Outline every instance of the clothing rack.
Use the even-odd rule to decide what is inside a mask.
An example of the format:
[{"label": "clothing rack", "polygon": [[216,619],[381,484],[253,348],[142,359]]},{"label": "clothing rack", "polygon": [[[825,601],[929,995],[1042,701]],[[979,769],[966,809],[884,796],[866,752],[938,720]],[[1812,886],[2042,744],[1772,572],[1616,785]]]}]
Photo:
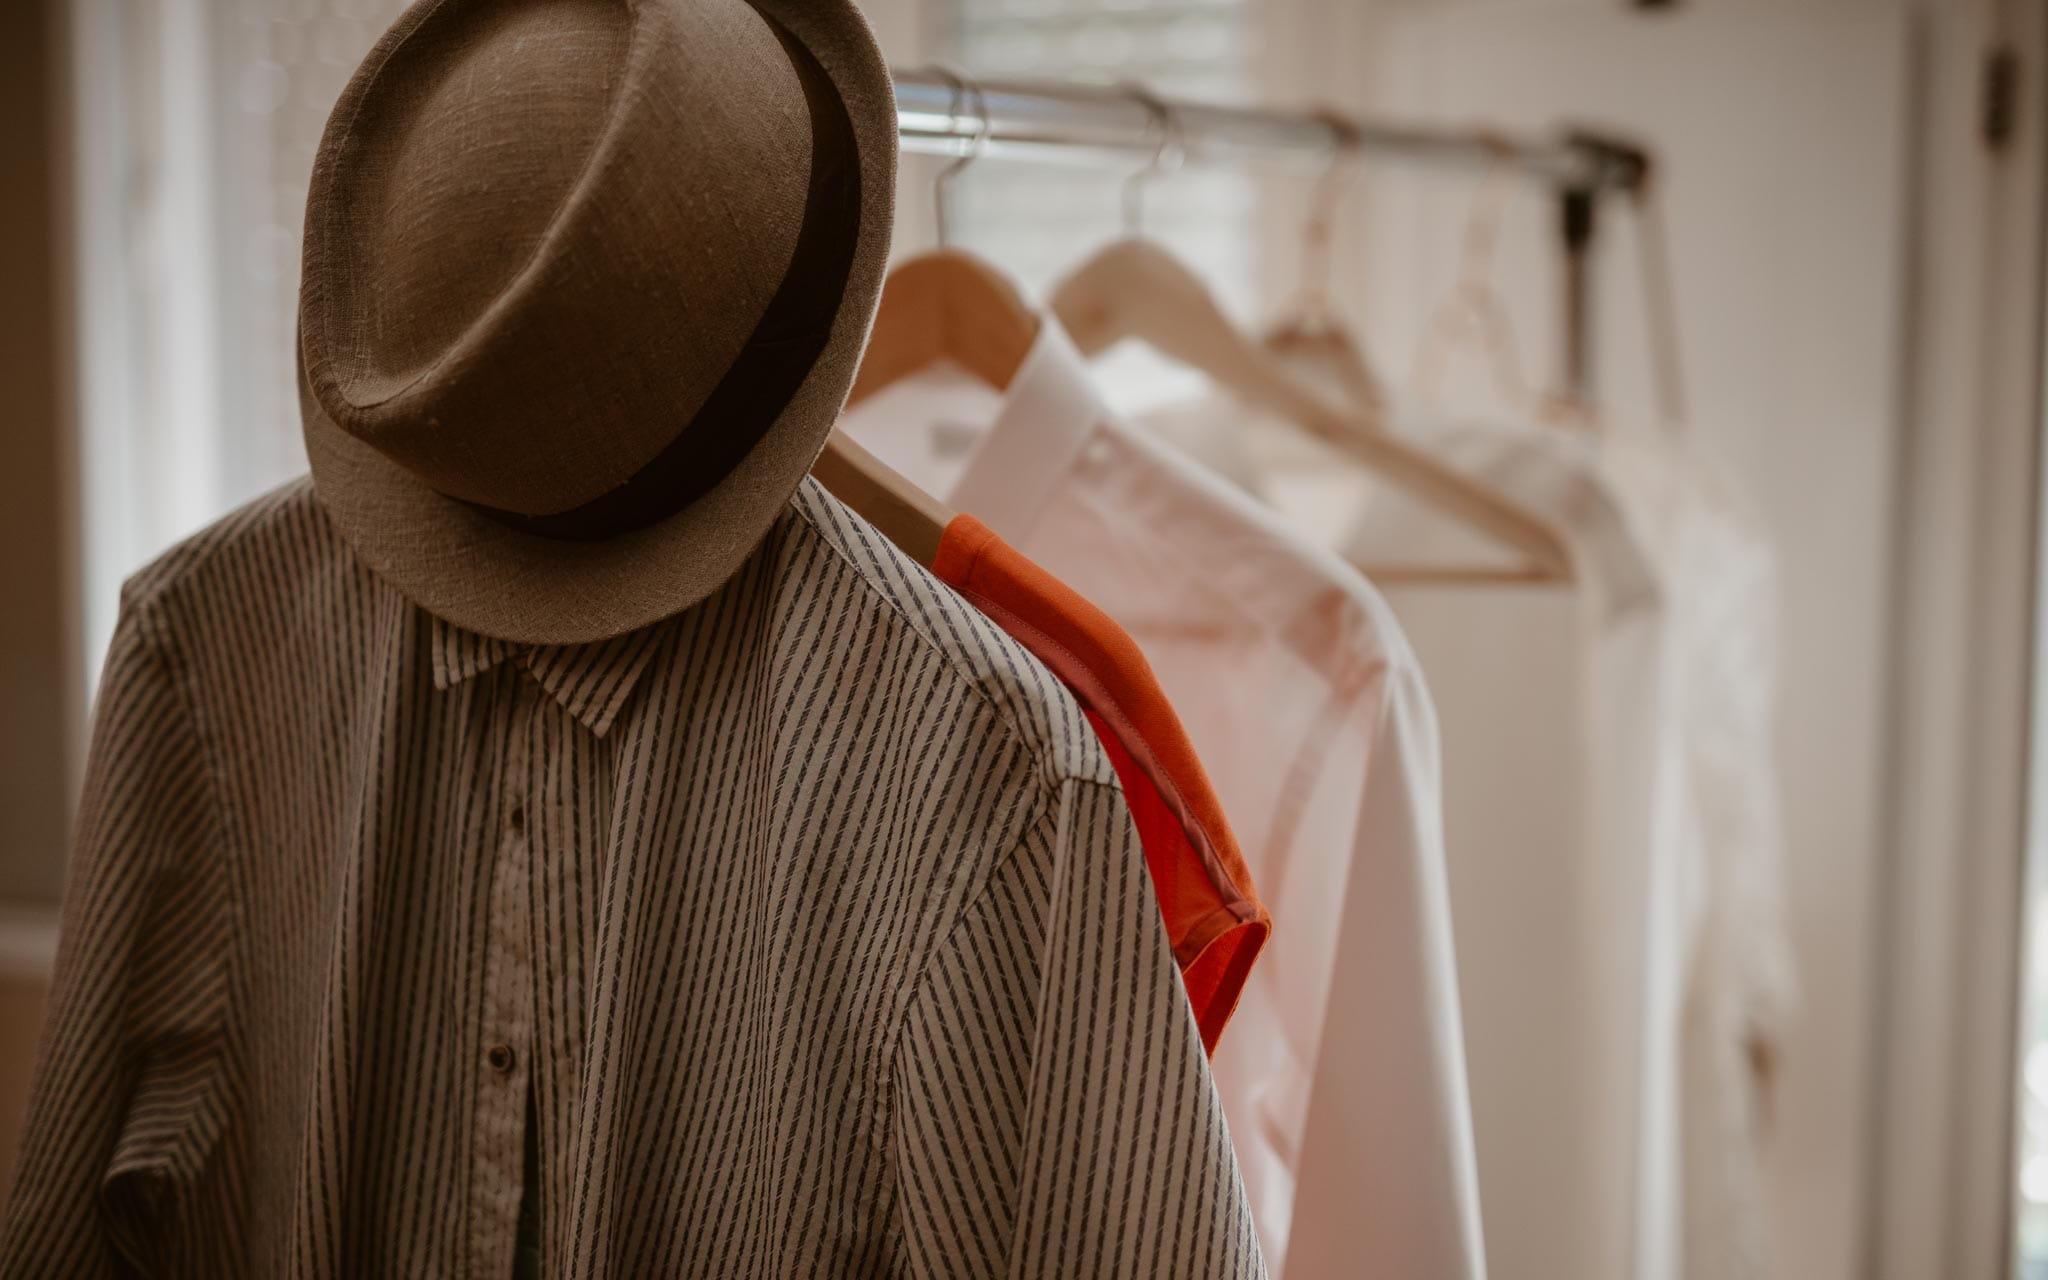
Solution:
[{"label": "clothing rack", "polygon": [[1583,399],[1590,390],[1590,264],[1601,195],[1641,191],[1650,169],[1648,153],[1619,139],[1587,131],[1569,131],[1550,138],[1522,137],[1490,130],[1461,130],[1354,120],[1332,112],[1298,112],[1232,107],[1158,97],[1139,87],[1048,81],[967,79],[938,68],[894,72],[901,144],[906,151],[944,155],[991,154],[1083,163],[1120,162],[1142,167],[1173,151],[1177,163],[1323,170],[1345,155],[1490,171],[1506,167],[1548,185],[1556,194],[1563,251],[1564,375],[1568,392]]}]

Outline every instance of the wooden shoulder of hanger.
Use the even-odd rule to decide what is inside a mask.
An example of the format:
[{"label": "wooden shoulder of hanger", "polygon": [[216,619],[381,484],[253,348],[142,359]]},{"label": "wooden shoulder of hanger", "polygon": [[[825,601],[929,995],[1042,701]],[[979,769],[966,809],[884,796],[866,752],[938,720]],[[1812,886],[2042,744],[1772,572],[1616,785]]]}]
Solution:
[{"label": "wooden shoulder of hanger", "polygon": [[902,379],[942,361],[951,361],[994,389],[1005,390],[1027,357],[1038,334],[1039,318],[1010,281],[987,261],[960,250],[940,249],[904,260],[890,272],[848,405],[856,405]]},{"label": "wooden shoulder of hanger", "polygon": [[[886,281],[875,324],[848,402],[850,408],[902,379],[942,361],[950,361],[997,390],[1006,388],[1029,354],[1038,334],[1039,319],[1007,278],[983,260],[959,251],[943,249],[906,260],[891,271]],[[836,427],[812,473],[840,501],[869,521],[897,547],[927,567],[933,565],[944,530],[956,514],[941,501],[916,486]]]},{"label": "wooden shoulder of hanger", "polygon": [[955,516],[949,508],[894,470],[836,426],[810,473],[841,502],[868,521],[896,547],[928,569],[934,565],[945,528]]},{"label": "wooden shoulder of hanger", "polygon": [[1562,537],[1552,527],[1483,484],[1389,434],[1371,413],[1336,409],[1299,385],[1267,350],[1230,320],[1197,276],[1165,250],[1147,240],[1131,238],[1111,244],[1073,272],[1054,292],[1051,310],[1084,354],[1093,355],[1127,338],[1141,341],[1168,357],[1199,370],[1245,400],[1276,413],[1351,456],[1398,487],[1518,553],[1525,565],[1515,572],[1515,581],[1563,581],[1572,577],[1570,554]]}]

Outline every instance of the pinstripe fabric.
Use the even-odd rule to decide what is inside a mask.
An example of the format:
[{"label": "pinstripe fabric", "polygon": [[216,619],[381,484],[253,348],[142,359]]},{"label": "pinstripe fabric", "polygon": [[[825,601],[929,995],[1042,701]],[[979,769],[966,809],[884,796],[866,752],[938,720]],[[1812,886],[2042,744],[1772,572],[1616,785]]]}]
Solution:
[{"label": "pinstripe fabric", "polygon": [[723,589],[681,617],[603,645],[527,651],[443,627],[383,586],[352,557],[304,483],[278,491],[188,542],[130,581],[103,685],[49,1021],[0,1262],[2,1276],[509,1276],[531,1090],[540,1164],[542,1253],[551,1277],[1263,1275],[1219,1107],[1115,777],[1073,700],[1022,650],[809,481],[759,550]]}]

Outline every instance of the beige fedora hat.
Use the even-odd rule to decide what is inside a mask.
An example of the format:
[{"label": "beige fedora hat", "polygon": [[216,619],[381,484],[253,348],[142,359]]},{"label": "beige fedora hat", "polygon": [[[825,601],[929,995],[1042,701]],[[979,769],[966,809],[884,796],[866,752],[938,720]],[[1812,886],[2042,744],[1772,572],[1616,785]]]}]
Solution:
[{"label": "beige fedora hat", "polygon": [[758,544],[820,452],[855,374],[881,284],[890,234],[897,140],[890,76],[865,23],[848,0],[421,0],[378,42],[335,106],[317,154],[307,212],[299,328],[303,424],[317,495],[368,567],[431,613],[487,635],[522,643],[576,643],[619,634],[688,608],[722,584]]}]

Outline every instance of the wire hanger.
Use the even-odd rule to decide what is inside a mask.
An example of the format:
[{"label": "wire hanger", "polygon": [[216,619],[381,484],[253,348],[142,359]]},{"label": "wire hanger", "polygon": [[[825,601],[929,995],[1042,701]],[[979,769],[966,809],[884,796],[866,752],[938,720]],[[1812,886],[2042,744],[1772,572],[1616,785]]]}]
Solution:
[{"label": "wire hanger", "polygon": [[1306,364],[1332,372],[1349,408],[1377,411],[1385,402],[1384,386],[1352,330],[1339,313],[1330,284],[1336,270],[1335,240],[1338,216],[1358,167],[1360,129],[1351,120],[1332,111],[1319,112],[1317,116],[1330,128],[1333,141],[1327,165],[1313,192],[1302,234],[1299,279],[1294,297],[1283,306],[1265,344],[1276,356],[1297,366]]},{"label": "wire hanger", "polygon": [[1520,345],[1507,307],[1495,284],[1495,267],[1502,224],[1512,186],[1508,145],[1497,138],[1484,138],[1497,154],[1474,198],[1462,232],[1457,278],[1429,315],[1416,357],[1413,384],[1425,403],[1440,404],[1449,359],[1459,348],[1474,347],[1490,373],[1495,396],[1506,406],[1538,423],[1589,428],[1594,423],[1589,408],[1568,395],[1536,390],[1526,376]]},{"label": "wire hanger", "polygon": [[948,81],[950,88],[949,121],[957,120],[965,99],[971,96],[977,107],[977,130],[958,156],[940,168],[934,176],[932,186],[935,239],[939,248],[950,247],[951,185],[959,174],[981,157],[992,130],[992,123],[987,113],[985,97],[977,81],[971,88],[962,76],[946,67],[936,67],[935,71]]},{"label": "wire hanger", "polygon": [[1126,82],[1123,89],[1148,112],[1148,127],[1156,128],[1159,137],[1147,166],[1128,174],[1122,186],[1123,233],[1126,239],[1144,239],[1144,192],[1146,185],[1155,179],[1177,173],[1184,167],[1186,158],[1185,136],[1179,116],[1170,106],[1144,86],[1135,82]]},{"label": "wire hanger", "polygon": [[1036,342],[1040,319],[1009,278],[983,259],[951,247],[950,190],[957,176],[984,153],[992,128],[982,88],[948,69],[934,69],[954,87],[952,113],[957,119],[963,100],[972,99],[979,128],[960,156],[945,166],[934,179],[933,192],[938,249],[899,262],[885,282],[878,314],[849,402],[856,405],[886,387],[940,361],[949,360],[996,390],[1006,389]]},{"label": "wire hanger", "polygon": [[1369,413],[1335,408],[1299,385],[1271,352],[1232,322],[1200,279],[1165,249],[1141,236],[1143,185],[1165,171],[1167,155],[1186,158],[1179,121],[1171,106],[1134,85],[1130,96],[1146,107],[1159,127],[1160,141],[1152,160],[1125,188],[1126,237],[1102,249],[1067,277],[1053,294],[1052,309],[1082,352],[1092,356],[1126,339],[1138,340],[1166,356],[1202,372],[1244,400],[1274,412],[1350,456],[1402,490],[1481,531],[1518,553],[1522,564],[1511,570],[1447,574],[1396,566],[1372,571],[1388,579],[1557,581],[1571,577],[1570,556],[1562,539],[1549,525],[1478,482],[1392,436]]}]

